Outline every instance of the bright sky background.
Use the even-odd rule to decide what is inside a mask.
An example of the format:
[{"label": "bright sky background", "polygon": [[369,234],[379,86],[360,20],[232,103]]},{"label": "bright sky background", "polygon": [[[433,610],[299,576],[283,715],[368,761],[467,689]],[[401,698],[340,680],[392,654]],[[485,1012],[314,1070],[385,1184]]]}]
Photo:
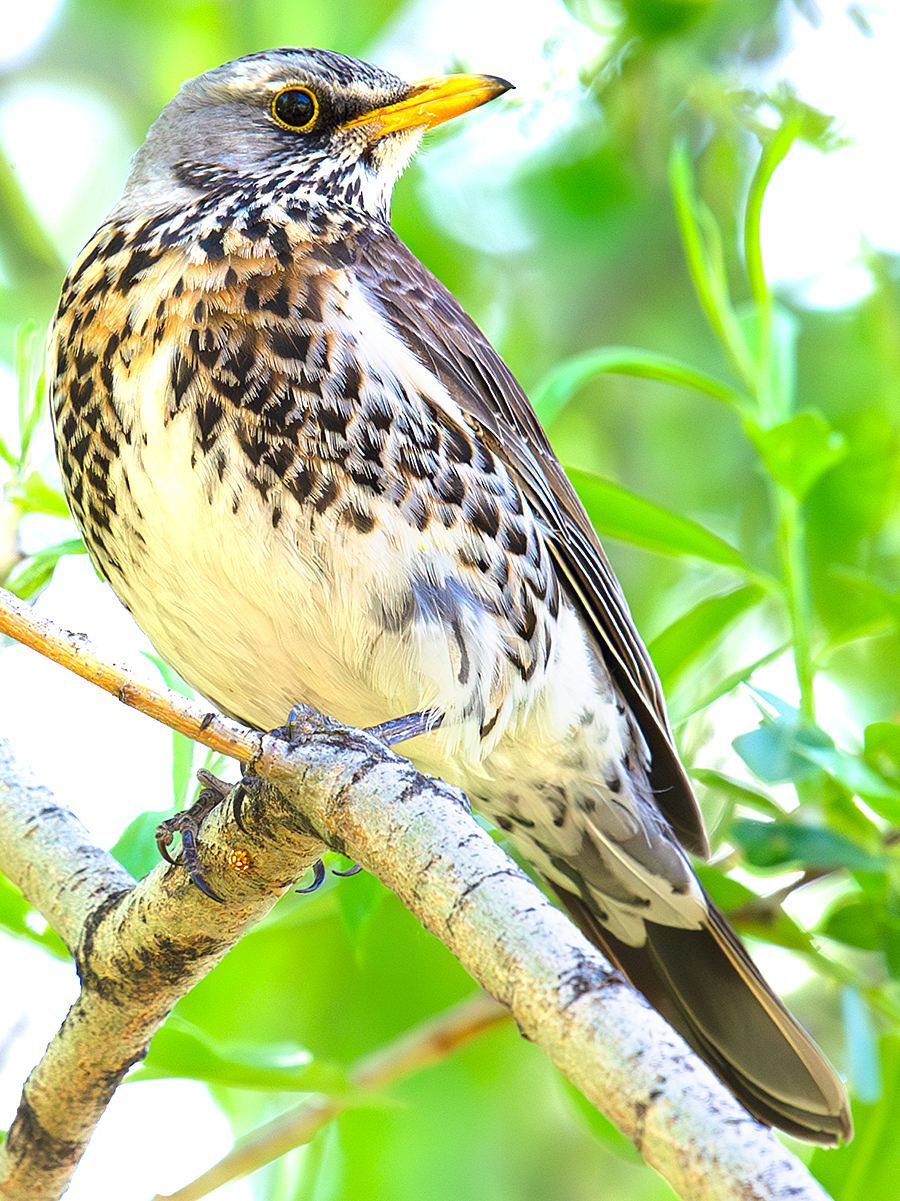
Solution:
[{"label": "bright sky background", "polygon": [[[825,157],[800,145],[774,175],[763,216],[764,256],[770,278],[808,305],[840,306],[865,295],[870,281],[858,258],[862,237],[878,248],[900,252],[900,176],[896,164],[896,116],[900,109],[900,73],[895,65],[900,36],[900,6],[892,0],[862,5],[874,36],[867,37],[847,15],[843,0],[817,0],[822,19],[815,27],[797,14],[790,16],[791,51],[766,82],[789,77],[803,99],[839,117],[855,144]],[[569,118],[574,98],[564,67],[595,56],[600,43],[553,0],[430,0],[410,7],[372,55],[385,65],[412,78],[433,73],[450,55],[516,81],[526,109],[502,122],[472,122],[453,144],[456,179],[503,173]],[[77,812],[99,843],[110,845],[134,814],[160,805],[170,788],[171,741],[168,733],[27,650],[12,647],[0,656],[0,727],[26,763]],[[0,139],[64,258],[70,258],[116,197],[132,147],[117,115],[101,95],[65,88],[66,121],[57,121],[61,84],[51,80],[0,93]],[[121,1087],[67,1196],[73,1201],[129,1201],[172,1190],[209,1166],[231,1143],[226,1124],[200,1084],[175,1081]],[[58,1025],[77,988],[73,972],[28,946],[6,940],[3,959],[17,987],[0,990],[0,1029],[16,1036],[0,1043],[0,1127],[9,1122],[24,1078]],[[64,561],[37,607],[69,628],[87,631],[99,650],[152,678],[154,670],[139,652],[148,645],[82,556]],[[30,54],[53,19],[60,0],[0,1],[0,70]],[[498,210],[486,249],[526,248],[529,232],[516,213]],[[439,211],[459,204],[440,150],[425,162]],[[225,1201],[248,1201],[250,1189],[243,1182],[217,1194]],[[53,727],[54,759],[46,757],[46,740],[35,719],[40,713]],[[67,222],[71,212],[79,211],[79,226]],[[190,1140],[172,1134],[191,1129]]]}]

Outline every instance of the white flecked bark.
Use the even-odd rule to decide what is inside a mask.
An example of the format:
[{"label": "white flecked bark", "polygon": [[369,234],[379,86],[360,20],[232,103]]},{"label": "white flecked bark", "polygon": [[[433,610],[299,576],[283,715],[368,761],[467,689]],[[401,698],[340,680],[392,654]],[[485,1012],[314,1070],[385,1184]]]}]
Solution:
[{"label": "white flecked bark", "polygon": [[226,902],[217,906],[188,883],[182,870],[161,865],[136,887],[45,791],[23,780],[8,757],[0,757],[0,868],[17,883],[74,950],[82,976],[82,995],[25,1087],[22,1106],[0,1155],[0,1197],[5,1201],[49,1201],[60,1196],[111,1093],[177,999],[211,967],[329,845],[343,851],[380,878],[455,955],[482,986],[510,1008],[521,1029],[635,1144],[685,1201],[820,1201],[827,1196],[770,1132],[752,1119],[661,1019],[609,966],[560,911],[549,902],[470,816],[460,792],[427,778],[368,734],[339,726],[308,711],[295,724],[298,743],[247,733],[260,749],[250,768],[275,788],[263,787],[245,803],[243,833],[224,805],[205,824],[202,851],[210,885]]}]

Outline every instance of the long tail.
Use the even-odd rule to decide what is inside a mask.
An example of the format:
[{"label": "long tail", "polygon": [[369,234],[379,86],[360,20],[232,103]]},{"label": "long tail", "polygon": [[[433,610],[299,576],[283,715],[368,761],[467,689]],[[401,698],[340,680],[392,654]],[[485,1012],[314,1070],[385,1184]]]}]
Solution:
[{"label": "long tail", "polygon": [[633,947],[617,939],[601,924],[582,898],[554,886],[559,898],[583,933],[617,965],[631,982],[714,1071],[752,1115],[799,1138],[828,1146],[853,1137],[848,1098],[841,1082],[821,1051],[773,993],[718,909],[709,901],[709,922],[697,931],[646,922],[647,938],[643,946]]}]

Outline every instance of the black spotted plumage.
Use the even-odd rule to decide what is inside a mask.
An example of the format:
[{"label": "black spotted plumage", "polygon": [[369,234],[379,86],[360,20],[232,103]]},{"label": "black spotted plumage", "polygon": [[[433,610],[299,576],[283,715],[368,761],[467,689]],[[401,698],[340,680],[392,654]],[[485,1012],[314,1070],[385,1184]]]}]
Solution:
[{"label": "black spotted plumage", "polygon": [[[595,532],[515,379],[456,301],[391,232],[390,191],[425,128],[489,99],[510,86],[487,76],[409,84],[375,68],[324,50],[282,50],[254,54],[189,81],[149,132],[119,203],[76,262],[65,284],[54,329],[52,403],[60,465],[72,508],[93,558],[167,660],[222,709],[257,727],[278,726],[299,699],[359,726],[431,711],[442,723],[405,746],[414,762],[461,785],[546,877],[583,932],[611,956],[758,1118],[815,1141],[831,1144],[851,1132],[845,1092],[829,1064],[772,993],[694,876],[682,846],[702,854],[708,850],[701,816],[674,744],[659,682]],[[303,131],[285,129],[271,107],[284,87],[303,87],[316,95],[318,117]]]}]

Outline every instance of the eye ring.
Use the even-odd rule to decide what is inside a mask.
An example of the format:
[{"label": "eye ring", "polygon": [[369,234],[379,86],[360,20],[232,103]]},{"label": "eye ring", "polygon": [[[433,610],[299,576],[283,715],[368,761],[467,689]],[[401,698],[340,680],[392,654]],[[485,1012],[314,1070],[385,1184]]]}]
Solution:
[{"label": "eye ring", "polygon": [[272,100],[271,109],[272,116],[281,127],[296,132],[305,132],[315,124],[319,114],[319,103],[314,93],[307,88],[295,85],[290,85],[281,89]]}]

